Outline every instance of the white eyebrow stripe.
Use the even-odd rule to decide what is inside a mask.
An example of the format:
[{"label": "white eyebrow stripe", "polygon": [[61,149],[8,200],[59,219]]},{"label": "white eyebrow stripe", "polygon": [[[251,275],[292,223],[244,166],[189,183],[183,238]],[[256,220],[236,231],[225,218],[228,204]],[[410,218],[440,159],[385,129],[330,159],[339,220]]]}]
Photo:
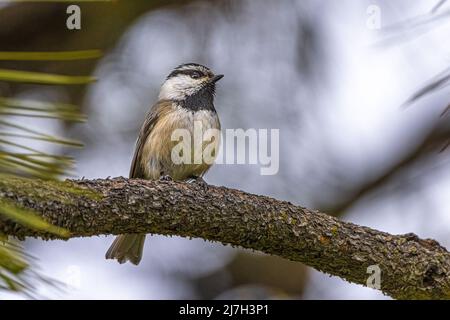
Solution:
[{"label": "white eyebrow stripe", "polygon": [[185,71],[189,70],[196,71],[201,71],[205,73],[212,72],[206,68],[206,67],[194,65],[186,65],[181,67],[180,67],[175,70],[181,71]]}]

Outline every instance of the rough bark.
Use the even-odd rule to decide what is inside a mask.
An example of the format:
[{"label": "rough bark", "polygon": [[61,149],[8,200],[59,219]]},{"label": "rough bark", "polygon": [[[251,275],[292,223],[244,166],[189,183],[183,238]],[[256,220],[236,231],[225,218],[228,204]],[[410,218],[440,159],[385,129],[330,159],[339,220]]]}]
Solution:
[{"label": "rough bark", "polygon": [[[105,234],[138,233],[149,233],[201,238],[256,250],[303,263],[323,272],[340,277],[354,283],[366,285],[368,277],[367,268],[377,264],[381,271],[381,291],[394,298],[405,299],[450,299],[450,253],[434,240],[423,240],[412,234],[394,235],[338,220],[331,216],[283,201],[222,187],[166,181],[131,180],[123,178],[54,182],[3,177],[0,180],[0,201],[13,202],[23,207],[32,209],[51,223],[69,229],[72,237],[81,237]],[[46,239],[55,238],[51,234],[26,228],[12,221],[0,217],[0,233],[20,237],[40,237]]]}]

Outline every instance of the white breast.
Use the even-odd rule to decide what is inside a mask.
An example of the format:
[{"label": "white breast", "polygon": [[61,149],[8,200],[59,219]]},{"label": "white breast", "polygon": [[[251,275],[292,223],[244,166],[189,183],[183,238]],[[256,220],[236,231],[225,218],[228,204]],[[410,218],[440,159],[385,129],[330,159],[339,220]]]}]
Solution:
[{"label": "white breast", "polygon": [[[148,176],[155,179],[159,177],[161,173],[170,175],[174,180],[184,180],[192,176],[200,176],[209,169],[212,163],[209,159],[203,161],[204,156],[203,151],[206,145],[215,148],[215,156],[217,156],[220,142],[220,135],[217,135],[212,144],[210,140],[202,142],[200,147],[194,148],[195,144],[194,141],[195,137],[199,137],[199,127],[201,131],[200,134],[208,132],[220,132],[220,124],[218,116],[215,112],[207,110],[192,111],[179,107],[174,107],[173,111],[170,112],[160,119],[153,129],[145,145],[145,154],[148,156],[144,160],[147,173]],[[171,158],[172,148],[178,143],[172,140],[172,133],[178,129],[183,129],[189,132],[192,142],[191,157],[192,163],[174,164]],[[201,163],[194,161],[195,159],[200,159]],[[214,131],[209,129],[217,129]]]}]

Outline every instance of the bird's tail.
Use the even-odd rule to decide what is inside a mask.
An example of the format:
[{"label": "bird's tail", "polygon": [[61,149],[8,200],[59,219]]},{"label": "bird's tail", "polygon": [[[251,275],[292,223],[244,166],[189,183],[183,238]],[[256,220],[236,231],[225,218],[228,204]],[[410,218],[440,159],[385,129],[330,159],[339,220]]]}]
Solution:
[{"label": "bird's tail", "polygon": [[138,265],[142,257],[144,244],[146,235],[144,234],[125,234],[117,236],[105,255],[106,259],[117,259],[118,262],[122,264],[128,261],[136,265]]}]

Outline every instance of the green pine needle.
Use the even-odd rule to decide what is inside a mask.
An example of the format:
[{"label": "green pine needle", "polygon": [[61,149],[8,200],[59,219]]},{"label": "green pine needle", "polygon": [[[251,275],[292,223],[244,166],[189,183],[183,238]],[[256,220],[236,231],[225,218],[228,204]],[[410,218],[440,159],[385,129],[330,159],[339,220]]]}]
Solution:
[{"label": "green pine needle", "polygon": [[[67,147],[81,147],[82,143],[70,139],[59,137],[36,130],[20,123],[15,119],[19,117],[50,119],[58,121],[83,122],[86,118],[80,112],[78,107],[70,104],[0,97],[0,174],[7,174],[30,178],[49,179],[57,179],[71,171],[74,161],[70,157],[45,153],[30,146],[30,141],[37,140],[52,144],[56,144]],[[29,261],[35,259],[23,252],[22,247],[16,244],[4,236],[0,235],[0,290],[19,292],[29,297],[34,297],[36,289],[33,282],[54,286],[56,281],[42,276],[31,267]],[[0,221],[4,219],[11,220],[22,226],[27,228],[49,232],[64,238],[69,236],[69,231],[53,225],[30,210],[21,207],[10,200],[0,198]],[[96,78],[89,76],[72,76],[4,69],[0,69],[0,81],[53,85],[81,85],[93,82]],[[42,61],[46,60],[65,61],[99,58],[102,54],[97,50],[85,50],[83,51],[49,52],[0,52],[0,60],[19,60]]]},{"label": "green pine needle", "polygon": [[5,60],[16,61],[20,60],[33,61],[64,61],[77,60],[94,59],[98,58],[102,56],[101,50],[80,50],[78,51],[72,51],[50,52],[10,52],[12,51],[2,52],[0,50],[0,60]]},{"label": "green pine needle", "polygon": [[44,73],[24,71],[3,69],[0,69],[0,81],[16,82],[29,83],[39,84],[58,85],[74,85],[87,84],[95,81],[96,79],[90,76],[77,76],[59,75]]}]

